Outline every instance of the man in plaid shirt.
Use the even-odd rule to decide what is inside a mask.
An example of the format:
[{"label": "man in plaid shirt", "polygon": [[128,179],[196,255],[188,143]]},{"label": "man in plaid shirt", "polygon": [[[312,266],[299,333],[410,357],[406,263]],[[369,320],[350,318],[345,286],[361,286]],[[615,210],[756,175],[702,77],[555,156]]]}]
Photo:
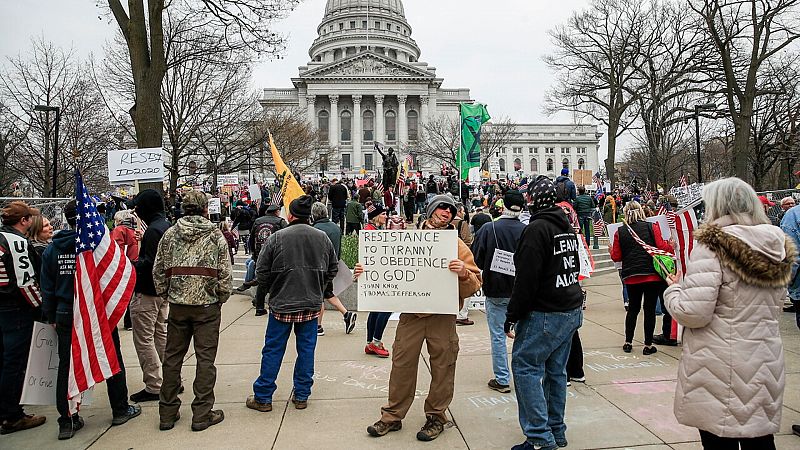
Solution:
[{"label": "man in plaid shirt", "polygon": [[297,409],[306,409],[313,382],[314,366],[314,355],[317,338],[317,324],[326,288],[336,276],[338,269],[336,253],[330,240],[325,233],[312,227],[309,223],[314,198],[306,194],[290,202],[288,216],[289,226],[271,235],[265,244],[259,256],[256,270],[259,287],[270,293],[269,304],[270,311],[262,357],[260,375],[253,384],[253,395],[246,400],[246,407],[262,412],[272,411],[272,396],[277,387],[275,381],[278,375],[290,333],[294,327],[297,344],[297,356],[294,373],[294,395],[291,400]]}]

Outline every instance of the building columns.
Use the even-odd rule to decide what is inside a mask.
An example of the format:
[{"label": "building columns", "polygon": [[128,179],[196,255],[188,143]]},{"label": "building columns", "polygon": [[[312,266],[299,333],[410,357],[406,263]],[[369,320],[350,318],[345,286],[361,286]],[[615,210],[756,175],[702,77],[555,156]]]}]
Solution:
[{"label": "building columns", "polygon": [[353,150],[353,169],[362,167],[362,126],[361,107],[362,95],[352,95],[353,105],[353,113],[351,125],[351,139]]},{"label": "building columns", "polygon": [[397,95],[398,103],[398,125],[399,130],[398,143],[398,150],[402,147],[400,146],[407,144],[408,140],[407,118],[406,113],[406,107],[407,95]]},{"label": "building columns", "polygon": [[307,105],[307,119],[312,128],[316,129],[317,127],[315,109],[316,95],[306,95]]},{"label": "building columns", "polygon": [[340,134],[339,123],[338,103],[339,99],[339,95],[328,95],[329,98],[331,109],[329,127],[329,142],[330,146],[334,148],[338,146]]},{"label": "building columns", "polygon": [[384,95],[374,95],[376,108],[375,117],[375,134],[374,138],[375,142],[385,142],[385,119],[383,106],[384,104]]},{"label": "building columns", "polygon": [[418,133],[424,129],[424,125],[427,123],[429,115],[429,96],[420,96],[420,100],[421,108],[418,127]]}]

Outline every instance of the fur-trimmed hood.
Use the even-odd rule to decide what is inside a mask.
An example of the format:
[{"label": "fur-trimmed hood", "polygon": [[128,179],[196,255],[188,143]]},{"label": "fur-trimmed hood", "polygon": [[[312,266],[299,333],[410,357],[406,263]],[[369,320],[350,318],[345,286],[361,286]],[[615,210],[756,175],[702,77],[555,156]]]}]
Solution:
[{"label": "fur-trimmed hood", "polygon": [[722,265],[735,273],[745,282],[755,286],[767,288],[778,288],[787,286],[791,278],[793,264],[796,254],[795,244],[779,228],[771,225],[759,225],[749,226],[732,224],[724,219],[714,223],[701,225],[694,236],[697,241],[706,246],[716,254]]}]

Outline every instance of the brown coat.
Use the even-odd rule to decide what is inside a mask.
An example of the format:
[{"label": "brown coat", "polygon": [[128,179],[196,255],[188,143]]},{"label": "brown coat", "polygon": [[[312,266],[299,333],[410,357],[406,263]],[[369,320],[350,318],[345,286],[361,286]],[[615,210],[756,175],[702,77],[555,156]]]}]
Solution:
[{"label": "brown coat", "polygon": [[682,355],[679,365],[674,411],[678,422],[724,437],[747,438],[773,434],[779,430],[785,381],[783,348],[778,323],[795,253],[794,245],[779,228],[769,225],[744,226],[736,224],[725,216],[713,224],[701,226],[695,235],[697,240],[683,279],[666,290],[664,294],[665,305],[674,319],[684,326]]}]

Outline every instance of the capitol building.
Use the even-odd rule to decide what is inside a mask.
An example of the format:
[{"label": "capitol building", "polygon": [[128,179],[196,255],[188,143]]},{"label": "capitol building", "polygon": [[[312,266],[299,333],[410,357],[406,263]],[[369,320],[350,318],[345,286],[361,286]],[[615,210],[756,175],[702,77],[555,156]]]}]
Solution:
[{"label": "capitol building", "polygon": [[[406,19],[402,0],[328,0],[318,30],[318,36],[309,49],[310,60],[291,81],[293,87],[264,89],[260,102],[265,109],[300,108],[317,131],[322,145],[334,149],[338,168],[322,162],[329,172],[353,174],[381,167],[381,159],[374,149],[375,142],[397,149],[401,160],[409,153],[413,156],[426,123],[443,114],[457,119],[461,102],[473,102],[468,88],[443,88],[444,79],[436,74],[436,68],[420,60],[421,50],[412,37],[412,28]],[[517,124],[515,136],[510,143],[491,158],[493,172],[502,177],[518,174],[558,174],[563,167],[596,171],[598,167],[597,149],[600,136],[596,126],[569,124]],[[425,171],[433,170],[439,164],[429,161],[419,161]]]}]

